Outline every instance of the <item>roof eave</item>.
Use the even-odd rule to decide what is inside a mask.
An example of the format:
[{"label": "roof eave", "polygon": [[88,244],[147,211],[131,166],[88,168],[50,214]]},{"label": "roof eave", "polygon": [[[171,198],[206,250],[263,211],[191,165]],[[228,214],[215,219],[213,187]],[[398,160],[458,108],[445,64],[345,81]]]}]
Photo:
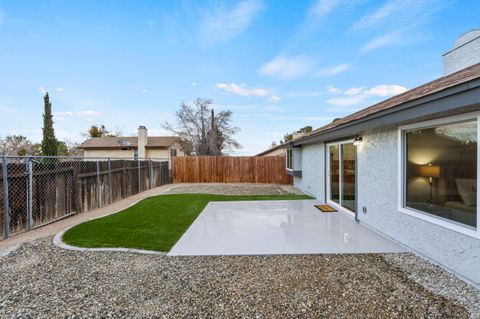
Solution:
[{"label": "roof eave", "polygon": [[[393,107],[368,115],[364,117],[332,128],[322,132],[314,133],[310,135],[291,142],[292,147],[319,142],[325,141],[336,138],[337,135],[342,137],[342,131],[344,136],[352,136],[359,133],[360,128],[363,130],[376,128],[402,122],[402,116],[396,116],[394,121],[390,120],[382,123],[381,119],[390,116],[410,110],[414,109],[414,113],[418,117],[431,115],[475,104],[480,102],[480,79],[477,78],[445,89],[417,99],[403,103]],[[464,98],[457,101],[449,101],[449,103],[435,103],[469,91],[476,91],[472,94],[467,94]],[[429,107],[433,107],[433,113],[423,109],[419,109],[420,106]],[[355,126],[360,127],[356,130],[347,130]],[[404,120],[412,120],[405,116]]]}]

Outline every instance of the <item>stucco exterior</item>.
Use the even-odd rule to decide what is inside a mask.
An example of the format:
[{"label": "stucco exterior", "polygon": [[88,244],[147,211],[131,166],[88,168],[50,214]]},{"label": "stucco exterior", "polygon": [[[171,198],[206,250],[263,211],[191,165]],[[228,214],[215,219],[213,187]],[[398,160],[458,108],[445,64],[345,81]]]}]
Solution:
[{"label": "stucco exterior", "polygon": [[[357,147],[357,200],[359,221],[369,226],[389,237],[401,243],[476,284],[480,286],[480,239],[475,238],[406,214],[398,209],[399,174],[398,169],[399,151],[398,142],[398,127],[394,127],[386,129],[370,131],[362,133],[363,140]],[[314,145],[302,146],[301,153],[302,177],[295,177],[294,186],[314,196],[320,201],[325,202],[325,147],[322,142]],[[362,212],[365,206],[366,213]]]},{"label": "stucco exterior", "polygon": [[[363,134],[363,141],[357,149],[358,180],[357,178],[359,217],[360,221],[409,247],[479,285],[480,285],[480,240],[403,213],[398,210],[398,203],[399,199],[398,192],[399,183],[398,164],[399,157],[398,132],[397,128],[373,131]],[[366,207],[367,213],[362,213],[362,207]]]},{"label": "stucco exterior", "polygon": [[295,149],[300,153],[294,152],[294,168],[302,171],[302,177],[294,177],[294,186],[308,194],[309,194],[322,201],[325,201],[325,165],[324,161],[325,157],[324,153],[325,149],[323,144],[314,144]]}]

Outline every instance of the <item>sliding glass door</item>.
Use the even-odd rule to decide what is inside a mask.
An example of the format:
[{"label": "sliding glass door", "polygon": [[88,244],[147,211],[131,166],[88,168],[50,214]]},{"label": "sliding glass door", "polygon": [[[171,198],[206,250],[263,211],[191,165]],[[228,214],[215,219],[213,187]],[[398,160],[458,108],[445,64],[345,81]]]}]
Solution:
[{"label": "sliding glass door", "polygon": [[328,200],[345,208],[352,212],[355,212],[356,206],[356,200],[355,196],[356,192],[356,149],[352,142],[343,142],[343,143],[328,144],[328,181],[327,190]]}]

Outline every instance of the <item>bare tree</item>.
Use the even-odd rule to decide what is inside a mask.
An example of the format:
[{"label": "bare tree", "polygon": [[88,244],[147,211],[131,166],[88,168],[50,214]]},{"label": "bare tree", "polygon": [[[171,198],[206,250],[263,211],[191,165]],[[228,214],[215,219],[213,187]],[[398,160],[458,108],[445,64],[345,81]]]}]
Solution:
[{"label": "bare tree", "polygon": [[217,114],[214,113],[212,101],[207,99],[197,98],[192,105],[187,104],[183,102],[180,105],[180,110],[176,112],[177,122],[175,125],[165,122],[163,127],[181,138],[181,143],[185,151],[189,151],[193,154],[200,156],[212,155],[219,156],[227,154],[236,149],[242,148],[241,146],[233,137],[240,129],[231,125],[232,111],[222,111]]},{"label": "bare tree", "polygon": [[39,155],[40,151],[39,145],[35,145],[29,140],[25,137],[21,135],[8,135],[4,140],[0,139],[0,155],[15,156],[35,155]]}]

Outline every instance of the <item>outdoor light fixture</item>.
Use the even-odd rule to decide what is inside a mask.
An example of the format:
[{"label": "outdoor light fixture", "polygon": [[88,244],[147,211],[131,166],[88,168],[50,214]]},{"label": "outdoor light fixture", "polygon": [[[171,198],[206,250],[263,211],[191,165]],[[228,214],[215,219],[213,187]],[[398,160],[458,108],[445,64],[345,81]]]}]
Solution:
[{"label": "outdoor light fixture", "polygon": [[358,137],[356,137],[353,141],[353,143],[355,146],[359,146],[360,145],[362,141],[362,137],[360,136]]},{"label": "outdoor light fixture", "polygon": [[430,193],[430,203],[432,203],[432,190],[433,178],[438,178],[440,175],[440,166],[429,163],[428,165],[424,165],[420,166],[420,176],[422,177],[426,177],[429,179]]}]

